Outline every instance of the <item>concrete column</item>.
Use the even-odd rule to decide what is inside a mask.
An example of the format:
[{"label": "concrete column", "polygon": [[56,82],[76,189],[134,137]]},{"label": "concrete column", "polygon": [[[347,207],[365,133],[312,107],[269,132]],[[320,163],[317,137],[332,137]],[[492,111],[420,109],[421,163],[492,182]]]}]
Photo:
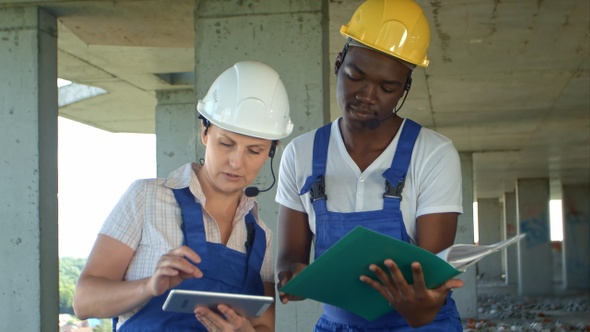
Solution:
[{"label": "concrete column", "polygon": [[527,237],[518,243],[518,255],[519,277],[518,287],[519,295],[549,295],[553,293],[553,274],[552,253],[550,237],[549,216],[549,184],[547,179],[518,179],[516,187],[518,226],[519,234],[525,233]]},{"label": "concrete column", "polygon": [[[460,157],[462,173],[462,180],[463,214],[460,215],[458,221],[458,228],[455,243],[463,243],[470,244],[474,243],[474,226],[473,209],[474,195],[473,172],[473,161],[471,153],[460,153]],[[472,318],[477,316],[477,296],[476,269],[472,267],[458,277],[464,281],[464,287],[453,291],[453,298],[456,302],[459,313],[462,318]]]},{"label": "concrete column", "polygon": [[[504,193],[504,221],[505,239],[511,238],[518,235],[516,217],[516,196],[515,192],[510,192],[508,193]],[[517,245],[512,245],[502,251],[502,255],[504,255],[505,269],[506,278],[505,280],[507,285],[516,285],[518,278],[517,251]]]},{"label": "concrete column", "polygon": [[198,145],[202,144],[196,130],[200,123],[196,116],[194,89],[188,89],[186,90],[158,91],[156,94],[157,100],[155,124],[156,138],[157,172],[157,177],[166,177],[169,173],[188,162],[197,160],[195,150]]},{"label": "concrete column", "polygon": [[[498,198],[487,198],[483,199],[478,199],[479,240],[479,243],[483,245],[492,244],[501,241],[502,236],[501,232],[502,218],[502,207]],[[500,280],[502,273],[501,254],[497,252],[486,257],[477,263],[478,267],[479,278],[482,280]]]},{"label": "concrete column", "polygon": [[2,211],[0,241],[0,295],[3,305],[0,315],[1,331],[19,331],[25,329],[29,331],[55,331],[58,327],[59,301],[58,284],[59,268],[58,251],[57,191],[57,31],[56,18],[44,11],[34,7],[21,8],[0,8],[0,113],[0,140],[2,144],[0,167],[0,211]]},{"label": "concrete column", "polygon": [[590,290],[590,256],[587,254],[590,253],[590,185],[564,185],[562,189],[563,199],[563,227],[564,231],[563,248],[564,283],[565,289],[576,290]]},{"label": "concrete column", "polygon": [[[329,121],[329,80],[333,59],[329,59],[328,46],[328,1],[261,0],[257,1],[210,1],[198,0],[195,15],[195,46],[196,98],[202,98],[215,78],[224,70],[240,60],[260,61],[273,67],[281,76],[288,92],[291,109],[291,117],[295,125],[293,134],[280,143],[284,146],[297,135],[319,127]],[[284,305],[277,303],[276,331],[311,331],[321,312],[321,307],[315,301],[305,301]],[[276,191],[273,187],[271,191],[263,193],[257,198],[260,204],[262,218],[276,234],[277,206],[274,200]],[[276,171],[281,154],[279,148],[274,165]],[[261,172],[262,177],[270,177],[267,166]],[[202,150],[197,149],[197,155],[202,156]],[[273,240],[276,254],[276,235]],[[263,185],[270,181],[265,180]]]}]

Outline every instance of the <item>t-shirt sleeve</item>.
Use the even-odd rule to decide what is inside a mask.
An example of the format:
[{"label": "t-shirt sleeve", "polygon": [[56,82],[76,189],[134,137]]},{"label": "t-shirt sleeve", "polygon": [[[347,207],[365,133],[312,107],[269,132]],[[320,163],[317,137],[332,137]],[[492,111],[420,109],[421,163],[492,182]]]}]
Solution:
[{"label": "t-shirt sleeve", "polygon": [[145,202],[145,180],[137,180],[131,184],[110,213],[106,219],[99,233],[109,236],[127,245],[135,250],[140,242],[143,225],[143,218]]},{"label": "t-shirt sleeve", "polygon": [[460,159],[458,153],[450,141],[433,151],[423,164],[419,173],[421,177],[419,180],[416,217],[427,214],[453,212],[462,213],[462,183]]},{"label": "t-shirt sleeve", "polygon": [[296,170],[297,153],[294,142],[290,142],[286,147],[283,153],[279,169],[279,173],[277,191],[275,198],[276,202],[291,209],[302,212],[305,212],[299,193],[299,189],[297,183],[297,168]]}]

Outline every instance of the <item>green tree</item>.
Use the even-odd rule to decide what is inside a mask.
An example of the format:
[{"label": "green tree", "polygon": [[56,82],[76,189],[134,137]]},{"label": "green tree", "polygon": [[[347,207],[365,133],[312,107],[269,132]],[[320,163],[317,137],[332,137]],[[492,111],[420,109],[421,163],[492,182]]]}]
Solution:
[{"label": "green tree", "polygon": [[65,313],[74,314],[72,307],[72,303],[76,281],[86,261],[86,258],[60,257],[59,274],[59,297],[60,313]]}]

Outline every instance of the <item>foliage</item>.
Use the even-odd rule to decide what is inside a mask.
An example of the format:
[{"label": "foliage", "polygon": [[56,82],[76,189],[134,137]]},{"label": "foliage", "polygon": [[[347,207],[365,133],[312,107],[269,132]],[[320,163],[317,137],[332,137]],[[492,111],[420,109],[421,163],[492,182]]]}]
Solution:
[{"label": "foliage", "polygon": [[86,261],[85,258],[60,257],[59,274],[59,297],[60,313],[66,313],[73,314],[72,303],[75,286],[79,275]]},{"label": "foliage", "polygon": [[[75,286],[80,273],[86,262],[86,258],[60,257],[59,274],[59,297],[60,313],[65,313],[74,315],[72,304]],[[110,319],[100,319],[100,322],[93,327],[93,332],[112,332],[112,324]],[[74,316],[71,322],[79,322],[79,320]]]}]

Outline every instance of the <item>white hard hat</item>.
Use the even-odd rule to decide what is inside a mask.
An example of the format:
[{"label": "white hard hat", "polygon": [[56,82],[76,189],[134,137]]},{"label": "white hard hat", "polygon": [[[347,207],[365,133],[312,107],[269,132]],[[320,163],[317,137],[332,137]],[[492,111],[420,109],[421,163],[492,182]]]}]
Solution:
[{"label": "white hard hat", "polygon": [[197,109],[199,113],[213,124],[223,129],[248,136],[272,140],[277,140],[288,136],[293,131],[293,124],[289,117],[289,104],[287,92],[277,72],[269,66],[259,62],[251,61],[243,61],[237,63],[223,72],[214,82],[203,99],[198,101]]}]

